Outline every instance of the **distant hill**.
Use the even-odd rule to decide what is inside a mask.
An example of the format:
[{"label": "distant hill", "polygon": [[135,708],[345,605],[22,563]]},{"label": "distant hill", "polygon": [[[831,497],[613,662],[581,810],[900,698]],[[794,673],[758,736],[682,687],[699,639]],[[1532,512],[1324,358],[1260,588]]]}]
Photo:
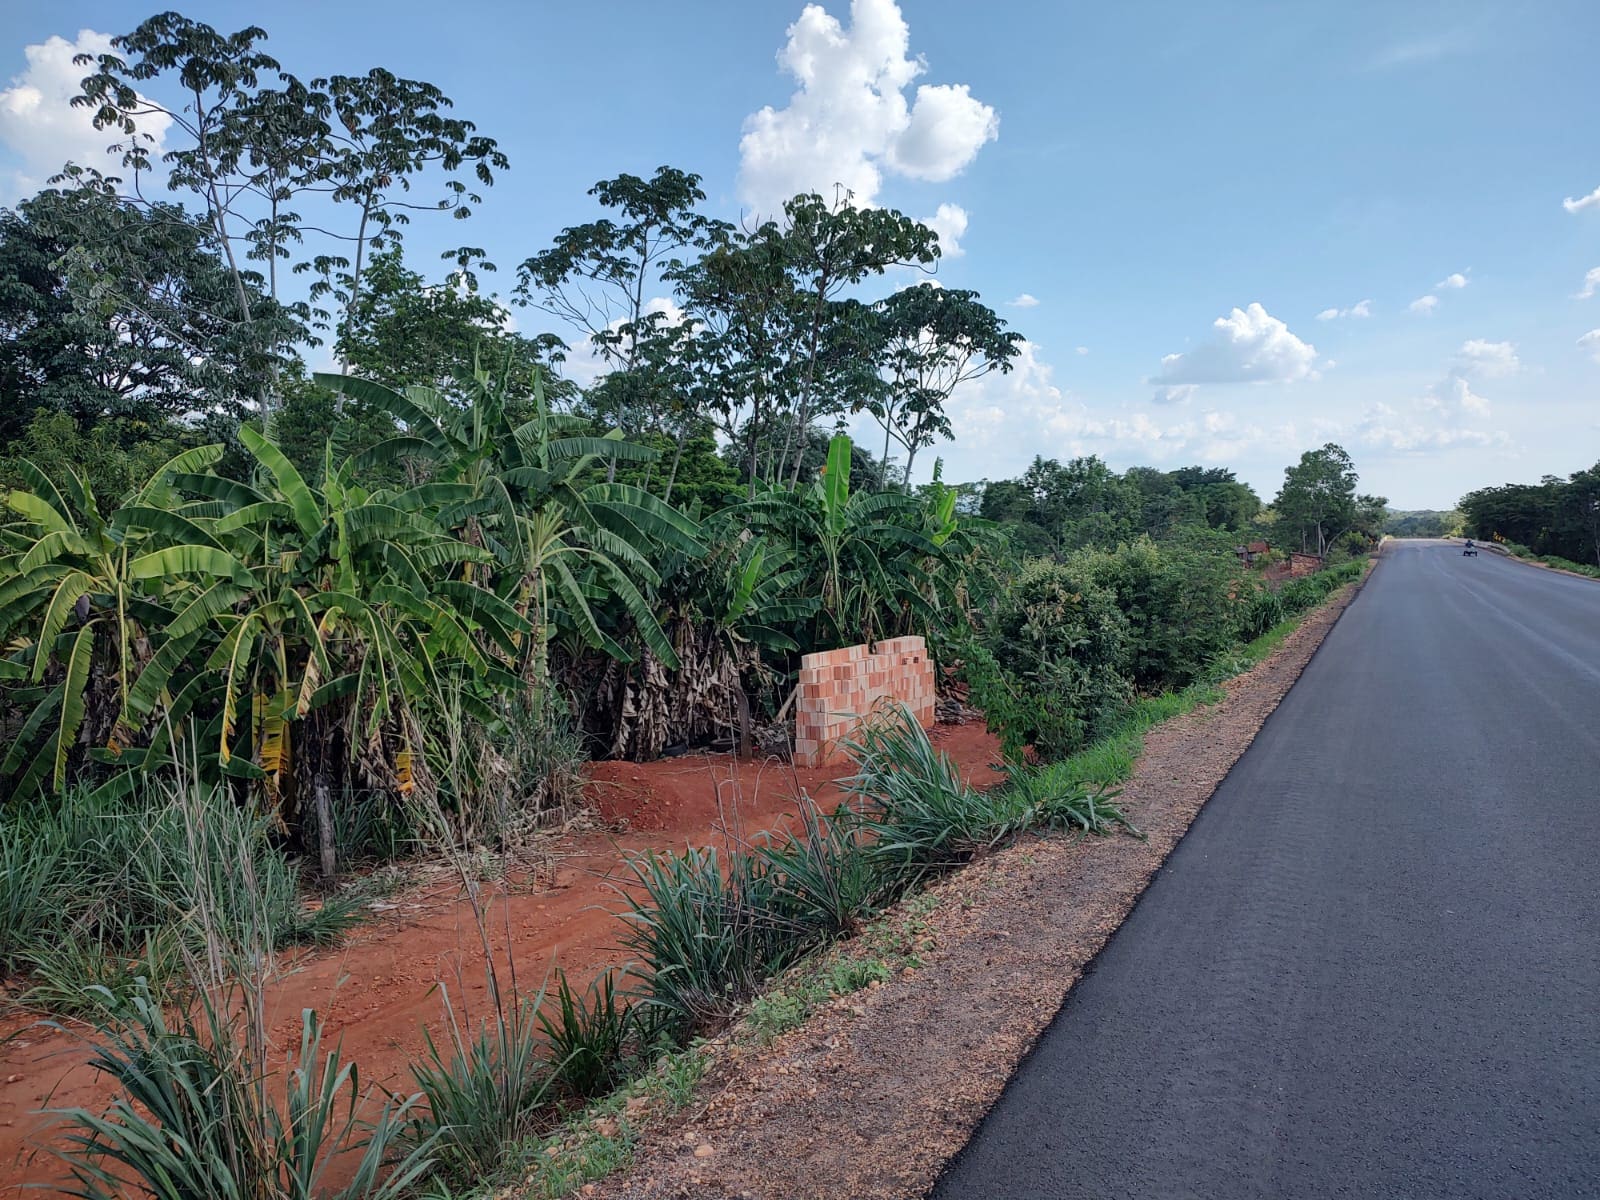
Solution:
[{"label": "distant hill", "polygon": [[1459,536],[1463,527],[1464,519],[1463,514],[1456,510],[1399,510],[1389,509],[1383,525],[1383,532],[1394,537],[1406,537],[1423,538]]}]

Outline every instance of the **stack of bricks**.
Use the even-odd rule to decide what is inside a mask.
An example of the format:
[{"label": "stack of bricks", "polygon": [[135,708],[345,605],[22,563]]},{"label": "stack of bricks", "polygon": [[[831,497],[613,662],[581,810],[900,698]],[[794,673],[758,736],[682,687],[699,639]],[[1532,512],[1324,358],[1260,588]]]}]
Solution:
[{"label": "stack of bricks", "polygon": [[922,636],[908,636],[879,642],[874,653],[865,644],[806,655],[802,658],[798,690],[794,763],[805,768],[831,765],[846,760],[839,743],[850,737],[878,703],[889,701],[902,703],[924,728],[931,728],[935,720],[935,690],[933,669]]}]

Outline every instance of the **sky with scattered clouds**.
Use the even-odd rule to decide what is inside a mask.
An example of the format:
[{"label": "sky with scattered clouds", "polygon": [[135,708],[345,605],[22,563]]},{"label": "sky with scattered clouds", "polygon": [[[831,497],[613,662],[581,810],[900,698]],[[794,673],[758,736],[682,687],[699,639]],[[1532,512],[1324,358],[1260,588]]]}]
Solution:
[{"label": "sky with scattered clouds", "polygon": [[[950,480],[1016,475],[1034,457],[1097,453],[1115,465],[1227,464],[1270,499],[1288,462],[1329,439],[1348,446],[1368,487],[1403,507],[1444,507],[1472,487],[1582,469],[1600,456],[1600,93],[1590,83],[1600,10],[1591,0],[1549,0],[1517,6],[1467,0],[1351,0],[1335,5],[1138,0],[1124,5],[894,0],[704,0],[610,7],[459,0],[446,9],[412,0],[377,6],[197,0],[182,11],[227,30],[260,23],[284,66],[304,77],[381,66],[438,84],[513,161],[472,220],[474,237],[509,273],[563,226],[590,218],[593,181],[668,163],[701,174],[717,215],[770,214],[795,190],[849,186],[859,202],[895,207],[935,227],[945,248],[939,281],[979,291],[1027,339],[1013,372],[970,383],[950,404],[957,441],[938,448]],[[69,103],[79,75],[72,54],[99,51],[146,13],[123,0],[8,0],[0,17],[0,205],[34,192],[67,160],[95,162],[104,140]],[[461,229],[419,221],[407,235],[414,266],[461,239]],[[539,314],[518,312],[518,326],[532,332]]]}]

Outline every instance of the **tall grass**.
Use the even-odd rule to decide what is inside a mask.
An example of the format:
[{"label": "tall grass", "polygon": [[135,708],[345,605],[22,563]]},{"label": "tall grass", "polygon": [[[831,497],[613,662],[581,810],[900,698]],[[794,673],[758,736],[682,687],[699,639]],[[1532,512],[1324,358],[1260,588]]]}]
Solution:
[{"label": "tall grass", "polygon": [[1028,813],[1004,792],[982,793],[963,782],[949,757],[936,749],[909,710],[895,704],[875,712],[844,747],[857,766],[853,775],[840,783],[872,841],[872,857],[881,872],[893,880],[896,890],[902,890],[927,874],[955,866],[1027,827]]},{"label": "tall grass", "polygon": [[856,813],[846,808],[827,814],[802,793],[800,800],[801,831],[796,835],[778,838],[765,837],[752,851],[764,863],[774,902],[794,923],[814,930],[819,937],[831,938],[853,933],[864,919],[873,914],[884,898],[888,883],[876,860],[874,844]]},{"label": "tall grass", "polygon": [[[50,1011],[69,1013],[102,1007],[107,992],[116,1000],[131,997],[136,979],[143,978],[158,992],[182,974],[182,954],[199,951],[202,934],[188,916],[195,888],[203,882],[213,902],[211,934],[231,947],[258,939],[272,949],[296,942],[331,940],[357,920],[354,899],[331,896],[313,911],[301,902],[299,869],[274,846],[270,818],[244,810],[228,793],[172,785],[111,802],[85,791],[0,809],[0,863],[7,884],[0,893],[0,966],[30,978],[24,1000]],[[214,853],[218,845],[230,848],[227,858]],[[240,883],[247,874],[253,882],[247,893]]]},{"label": "tall grass", "polygon": [[648,1004],[662,1012],[678,1036],[706,1028],[758,992],[767,978],[819,944],[852,933],[881,907],[921,882],[1029,829],[1046,828],[1103,834],[1131,826],[1111,799],[1049,770],[1018,768],[1009,786],[984,792],[967,785],[904,706],[878,709],[846,746],[856,769],[842,784],[848,803],[829,815],[804,802],[801,831],[790,837],[764,840],[747,850],[691,849],[677,856],[650,852],[629,859],[637,886],[624,890],[627,942],[649,970]]},{"label": "tall grass", "polygon": [[[73,1175],[75,1197],[103,1200],[146,1194],[176,1200],[234,1196],[254,1200],[386,1200],[406,1194],[431,1166],[431,1141],[402,1146],[401,1135],[416,1098],[384,1102],[372,1120],[360,1114],[371,1098],[337,1048],[325,1049],[320,1023],[313,1012],[303,1014],[300,1047],[281,1068],[275,1067],[267,1026],[265,986],[273,971],[272,952],[281,928],[281,891],[272,858],[260,854],[260,829],[209,790],[189,784],[176,789],[158,812],[163,830],[150,844],[186,868],[151,890],[144,900],[175,905],[174,912],[151,911],[152,925],[184,928],[179,945],[185,987],[175,999],[140,977],[123,994],[92,987],[93,1064],[118,1090],[105,1111],[71,1108],[55,1113],[64,1130],[55,1148]],[[326,1187],[332,1164],[353,1159],[357,1168],[348,1185]]]},{"label": "tall grass", "polygon": [[[216,997],[204,991],[174,1014],[148,988],[138,988],[124,1001],[107,994],[90,1064],[119,1089],[105,1112],[76,1108],[56,1112],[67,1131],[55,1148],[70,1168],[76,1186],[68,1194],[88,1200],[117,1200],[146,1192],[173,1200],[232,1197],[254,1200],[395,1200],[406,1195],[431,1167],[430,1143],[401,1150],[400,1132],[416,1100],[386,1100],[373,1121],[357,1116],[361,1094],[354,1065],[343,1061],[337,1047],[325,1050],[320,1022],[314,1012],[304,1012],[299,1048],[282,1074],[282,1094],[274,1095],[247,1039],[241,1036],[232,993]],[[336,1160],[355,1157],[354,1176],[342,1187],[328,1188],[327,1175]]]},{"label": "tall grass", "polygon": [[509,1149],[533,1133],[540,1110],[552,1093],[553,1082],[537,1017],[544,992],[505,1003],[490,1003],[488,1016],[475,1028],[454,1006],[443,988],[447,1036],[443,1049],[426,1030],[424,1058],[411,1069],[424,1103],[412,1120],[407,1134],[416,1154],[431,1149],[444,1180],[457,1183],[487,1178],[497,1171]]}]

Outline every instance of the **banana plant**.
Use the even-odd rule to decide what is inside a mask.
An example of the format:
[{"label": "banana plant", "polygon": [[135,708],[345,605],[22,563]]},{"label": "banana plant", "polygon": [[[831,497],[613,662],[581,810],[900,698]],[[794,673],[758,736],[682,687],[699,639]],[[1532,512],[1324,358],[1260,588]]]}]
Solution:
[{"label": "banana plant", "polygon": [[406,423],[405,435],[368,453],[387,456],[407,454],[431,463],[437,485],[457,488],[438,518],[464,540],[480,543],[494,554],[499,571],[494,590],[532,627],[522,668],[538,690],[548,682],[549,643],[563,627],[575,630],[587,644],[617,658],[628,659],[629,651],[607,630],[599,612],[612,601],[619,605],[640,637],[662,661],[675,666],[675,652],[647,598],[661,582],[652,559],[668,548],[696,556],[703,552],[696,522],[641,488],[605,482],[599,465],[608,461],[651,463],[658,452],[625,440],[619,431],[595,437],[585,421],[550,409],[540,381],[535,382],[530,415],[520,421],[506,400],[505,380],[478,369],[468,404],[457,408],[428,388],[411,388],[401,393],[366,380],[319,374],[318,381],[336,392],[387,408]]},{"label": "banana plant", "polygon": [[69,467],[62,470],[60,486],[36,464],[20,460],[15,467],[29,488],[10,490],[4,502],[22,521],[6,529],[0,561],[0,680],[21,684],[10,698],[29,709],[0,764],[0,776],[15,794],[65,787],[86,734],[117,746],[129,736],[120,719],[146,665],[166,651],[175,612],[164,578],[174,564],[208,562],[216,570],[243,570],[204,528],[166,509],[165,481],[172,473],[206,468],[220,457],[221,447],[205,447],[180,453],[107,519],[86,483]]},{"label": "banana plant", "polygon": [[826,464],[816,481],[799,492],[773,490],[742,506],[753,521],[776,536],[788,536],[799,560],[810,564],[810,575],[826,626],[816,644],[830,639],[836,644],[873,641],[902,611],[931,615],[921,586],[930,570],[938,570],[945,553],[927,527],[927,514],[918,498],[899,492],[863,492],[851,490],[851,440],[844,434],[832,439]]}]

